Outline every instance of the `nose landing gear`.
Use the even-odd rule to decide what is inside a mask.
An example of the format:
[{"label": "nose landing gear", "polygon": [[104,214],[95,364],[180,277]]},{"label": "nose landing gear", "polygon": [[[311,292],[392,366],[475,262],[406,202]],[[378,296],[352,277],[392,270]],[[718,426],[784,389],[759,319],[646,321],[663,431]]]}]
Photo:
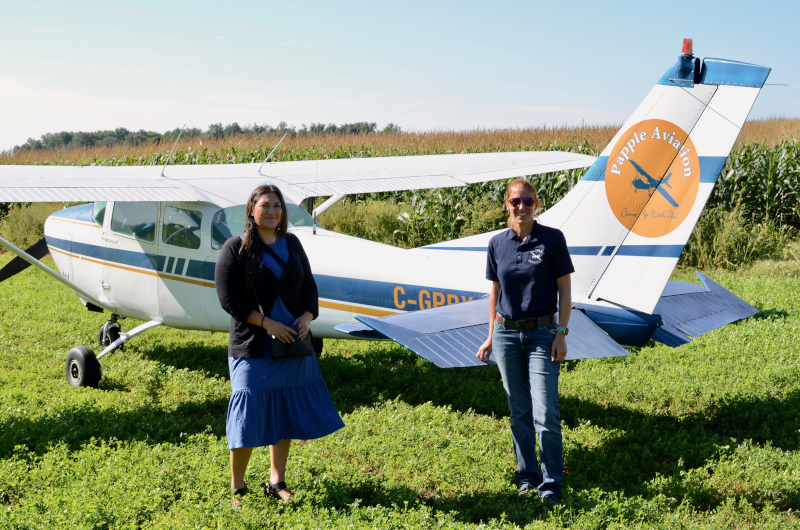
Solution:
[{"label": "nose landing gear", "polygon": [[146,322],[126,333],[122,332],[118,321],[125,318],[119,315],[112,314],[111,319],[99,329],[98,342],[103,351],[97,356],[88,346],[78,346],[69,351],[66,362],[66,376],[69,383],[73,386],[82,386],[97,387],[102,376],[102,370],[99,361],[102,357],[116,349],[121,349],[126,341],[148,330],[160,325],[159,321],[152,321]]},{"label": "nose landing gear", "polygon": [[[118,321],[125,318],[118,315],[112,314],[111,319],[101,327],[98,333],[98,343],[103,349],[109,346],[120,337],[121,327]],[[124,343],[119,346],[120,351],[124,349]]]}]

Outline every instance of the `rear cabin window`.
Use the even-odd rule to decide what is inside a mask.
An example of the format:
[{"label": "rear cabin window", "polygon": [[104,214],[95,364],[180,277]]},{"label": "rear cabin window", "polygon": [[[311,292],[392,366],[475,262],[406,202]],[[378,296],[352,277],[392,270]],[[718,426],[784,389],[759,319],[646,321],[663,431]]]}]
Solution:
[{"label": "rear cabin window", "polygon": [[201,236],[202,212],[174,207],[166,207],[164,213],[164,217],[162,233],[162,241],[166,244],[178,247],[193,249],[199,249],[201,244]]},{"label": "rear cabin window", "polygon": [[114,204],[111,222],[111,230],[116,233],[152,243],[155,241],[155,237],[157,216],[157,207],[155,203],[147,202],[115,202]]},{"label": "rear cabin window", "polygon": [[107,202],[103,201],[104,202],[95,202],[92,209],[92,216],[96,224],[102,227],[104,223]]},{"label": "rear cabin window", "polygon": [[217,212],[213,218],[212,223],[212,249],[220,249],[229,238],[235,235],[242,236],[244,233],[245,205],[240,205],[224,209]]}]

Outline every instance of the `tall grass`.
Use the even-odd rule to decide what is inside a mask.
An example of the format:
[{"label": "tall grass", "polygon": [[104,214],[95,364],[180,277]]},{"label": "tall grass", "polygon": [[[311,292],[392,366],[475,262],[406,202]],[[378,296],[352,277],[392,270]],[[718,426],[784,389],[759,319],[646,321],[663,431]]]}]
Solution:
[{"label": "tall grass", "polygon": [[[44,223],[49,215],[56,211],[65,207],[65,203],[33,203],[29,205],[19,204],[12,205],[7,215],[0,220],[0,236],[17,246],[24,249],[39,241],[43,236]],[[0,253],[6,252],[4,248],[0,247]]]},{"label": "tall grass", "polygon": [[744,217],[741,209],[738,205],[728,212],[721,208],[704,210],[681,257],[680,265],[707,270],[720,268],[734,270],[759,260],[780,259],[792,259],[792,255],[785,252],[796,237],[796,231],[789,226],[782,226],[770,221],[756,222],[750,221]]}]

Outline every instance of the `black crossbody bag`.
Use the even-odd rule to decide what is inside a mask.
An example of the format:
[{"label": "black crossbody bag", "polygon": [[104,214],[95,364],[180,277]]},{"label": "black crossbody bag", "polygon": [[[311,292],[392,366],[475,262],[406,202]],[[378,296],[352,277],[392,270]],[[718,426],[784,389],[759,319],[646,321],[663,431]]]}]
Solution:
[{"label": "black crossbody bag", "polygon": [[[279,359],[300,357],[304,357],[313,355],[313,347],[311,333],[310,330],[302,340],[296,340],[291,343],[286,343],[282,342],[273,336],[267,337],[270,341],[270,356],[274,359]],[[289,268],[288,264],[283,260],[271,249],[267,245],[263,245],[267,252],[277,263],[283,267],[284,273],[289,275],[293,274]],[[260,311],[263,315],[266,315],[258,297],[255,286],[253,286],[253,292]],[[272,271],[266,268],[273,276]],[[280,282],[280,278],[276,279]]]}]

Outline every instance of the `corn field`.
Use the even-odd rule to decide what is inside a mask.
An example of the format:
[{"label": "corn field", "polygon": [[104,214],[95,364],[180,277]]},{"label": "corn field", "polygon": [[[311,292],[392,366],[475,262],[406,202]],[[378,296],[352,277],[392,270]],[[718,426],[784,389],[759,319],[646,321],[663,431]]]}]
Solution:
[{"label": "corn field", "polygon": [[[403,247],[415,247],[505,227],[505,212],[501,205],[507,181],[496,181],[456,188],[355,195],[327,211],[319,220],[329,228]],[[768,225],[791,235],[800,227],[800,147],[796,134],[800,135],[800,120],[780,118],[747,122],[734,149],[723,168],[706,210],[718,213],[736,211],[736,218],[745,223]],[[497,130],[329,136],[315,135],[286,139],[273,154],[274,161],[533,150],[560,150],[596,155],[615,133],[619,126],[570,127]],[[171,146],[162,143],[157,145],[26,152],[0,155],[0,163],[116,166],[165,164]],[[236,137],[210,142],[197,141],[178,144],[171,164],[207,164],[259,162],[264,160],[280,138],[269,136],[236,142]],[[566,195],[584,174],[585,169],[531,176],[546,209]],[[375,217],[365,217],[365,206],[392,203],[392,217],[381,214],[378,231]],[[371,212],[381,212],[382,208],[371,208]]]}]

